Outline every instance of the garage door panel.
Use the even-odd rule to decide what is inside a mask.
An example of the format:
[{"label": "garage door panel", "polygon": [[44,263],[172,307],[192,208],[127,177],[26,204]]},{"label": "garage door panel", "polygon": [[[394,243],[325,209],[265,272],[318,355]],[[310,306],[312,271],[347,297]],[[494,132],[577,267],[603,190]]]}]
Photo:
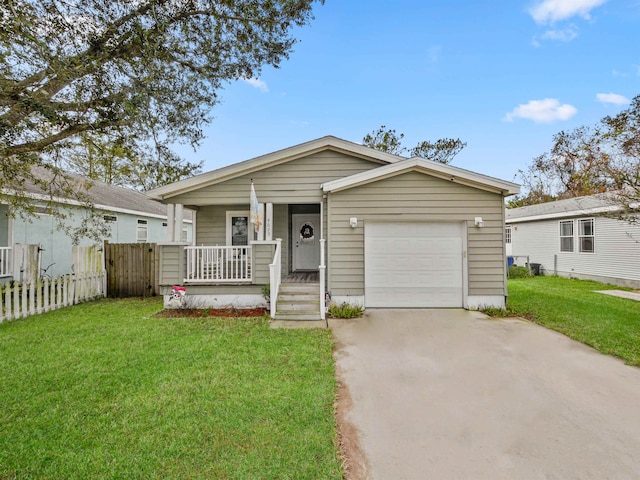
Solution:
[{"label": "garage door panel", "polygon": [[462,272],[463,268],[462,249],[462,226],[456,223],[377,223],[367,224],[365,228],[365,299],[367,307],[431,307],[436,308],[461,307],[463,302]]}]

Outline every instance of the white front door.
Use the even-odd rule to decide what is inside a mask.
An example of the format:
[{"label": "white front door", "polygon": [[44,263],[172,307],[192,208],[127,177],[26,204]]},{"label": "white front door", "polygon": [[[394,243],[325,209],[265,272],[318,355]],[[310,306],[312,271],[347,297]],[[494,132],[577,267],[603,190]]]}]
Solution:
[{"label": "white front door", "polygon": [[318,270],[320,259],[320,214],[292,214],[292,235],[291,239],[292,257],[292,271],[309,270]]}]

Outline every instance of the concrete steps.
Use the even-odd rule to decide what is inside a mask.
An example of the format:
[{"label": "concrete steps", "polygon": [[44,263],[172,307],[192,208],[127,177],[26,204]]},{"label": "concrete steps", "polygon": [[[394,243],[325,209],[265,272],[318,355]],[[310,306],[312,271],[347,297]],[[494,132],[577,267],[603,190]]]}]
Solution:
[{"label": "concrete steps", "polygon": [[319,283],[284,283],[281,284],[277,302],[275,319],[287,321],[298,320],[320,320]]}]

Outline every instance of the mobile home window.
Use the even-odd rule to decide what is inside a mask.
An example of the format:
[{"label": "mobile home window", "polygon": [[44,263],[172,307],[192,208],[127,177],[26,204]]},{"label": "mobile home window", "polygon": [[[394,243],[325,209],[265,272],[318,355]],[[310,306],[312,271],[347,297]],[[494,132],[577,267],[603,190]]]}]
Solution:
[{"label": "mobile home window", "polygon": [[511,244],[511,236],[512,232],[511,231],[511,226],[506,226],[505,229],[505,243],[507,244]]},{"label": "mobile home window", "polygon": [[108,223],[117,222],[117,216],[113,215],[104,215],[103,217],[104,221]]},{"label": "mobile home window", "polygon": [[579,219],[579,251],[585,253],[594,253],[594,243],[595,238],[594,229],[594,221],[593,217],[588,219]]},{"label": "mobile home window", "polygon": [[574,225],[573,219],[568,221],[560,221],[559,225],[560,231],[560,252],[574,252],[573,224]]},{"label": "mobile home window", "polygon": [[137,221],[136,240],[138,242],[142,243],[147,242],[148,234],[148,230],[147,221],[138,219]]}]

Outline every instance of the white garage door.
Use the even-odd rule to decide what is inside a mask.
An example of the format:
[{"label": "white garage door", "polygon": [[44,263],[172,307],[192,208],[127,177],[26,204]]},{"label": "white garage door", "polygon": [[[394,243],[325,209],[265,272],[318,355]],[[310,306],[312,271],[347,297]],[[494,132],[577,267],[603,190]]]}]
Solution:
[{"label": "white garage door", "polygon": [[462,224],[456,223],[365,223],[365,302],[367,307],[422,307],[443,308],[463,306],[463,257]]}]

